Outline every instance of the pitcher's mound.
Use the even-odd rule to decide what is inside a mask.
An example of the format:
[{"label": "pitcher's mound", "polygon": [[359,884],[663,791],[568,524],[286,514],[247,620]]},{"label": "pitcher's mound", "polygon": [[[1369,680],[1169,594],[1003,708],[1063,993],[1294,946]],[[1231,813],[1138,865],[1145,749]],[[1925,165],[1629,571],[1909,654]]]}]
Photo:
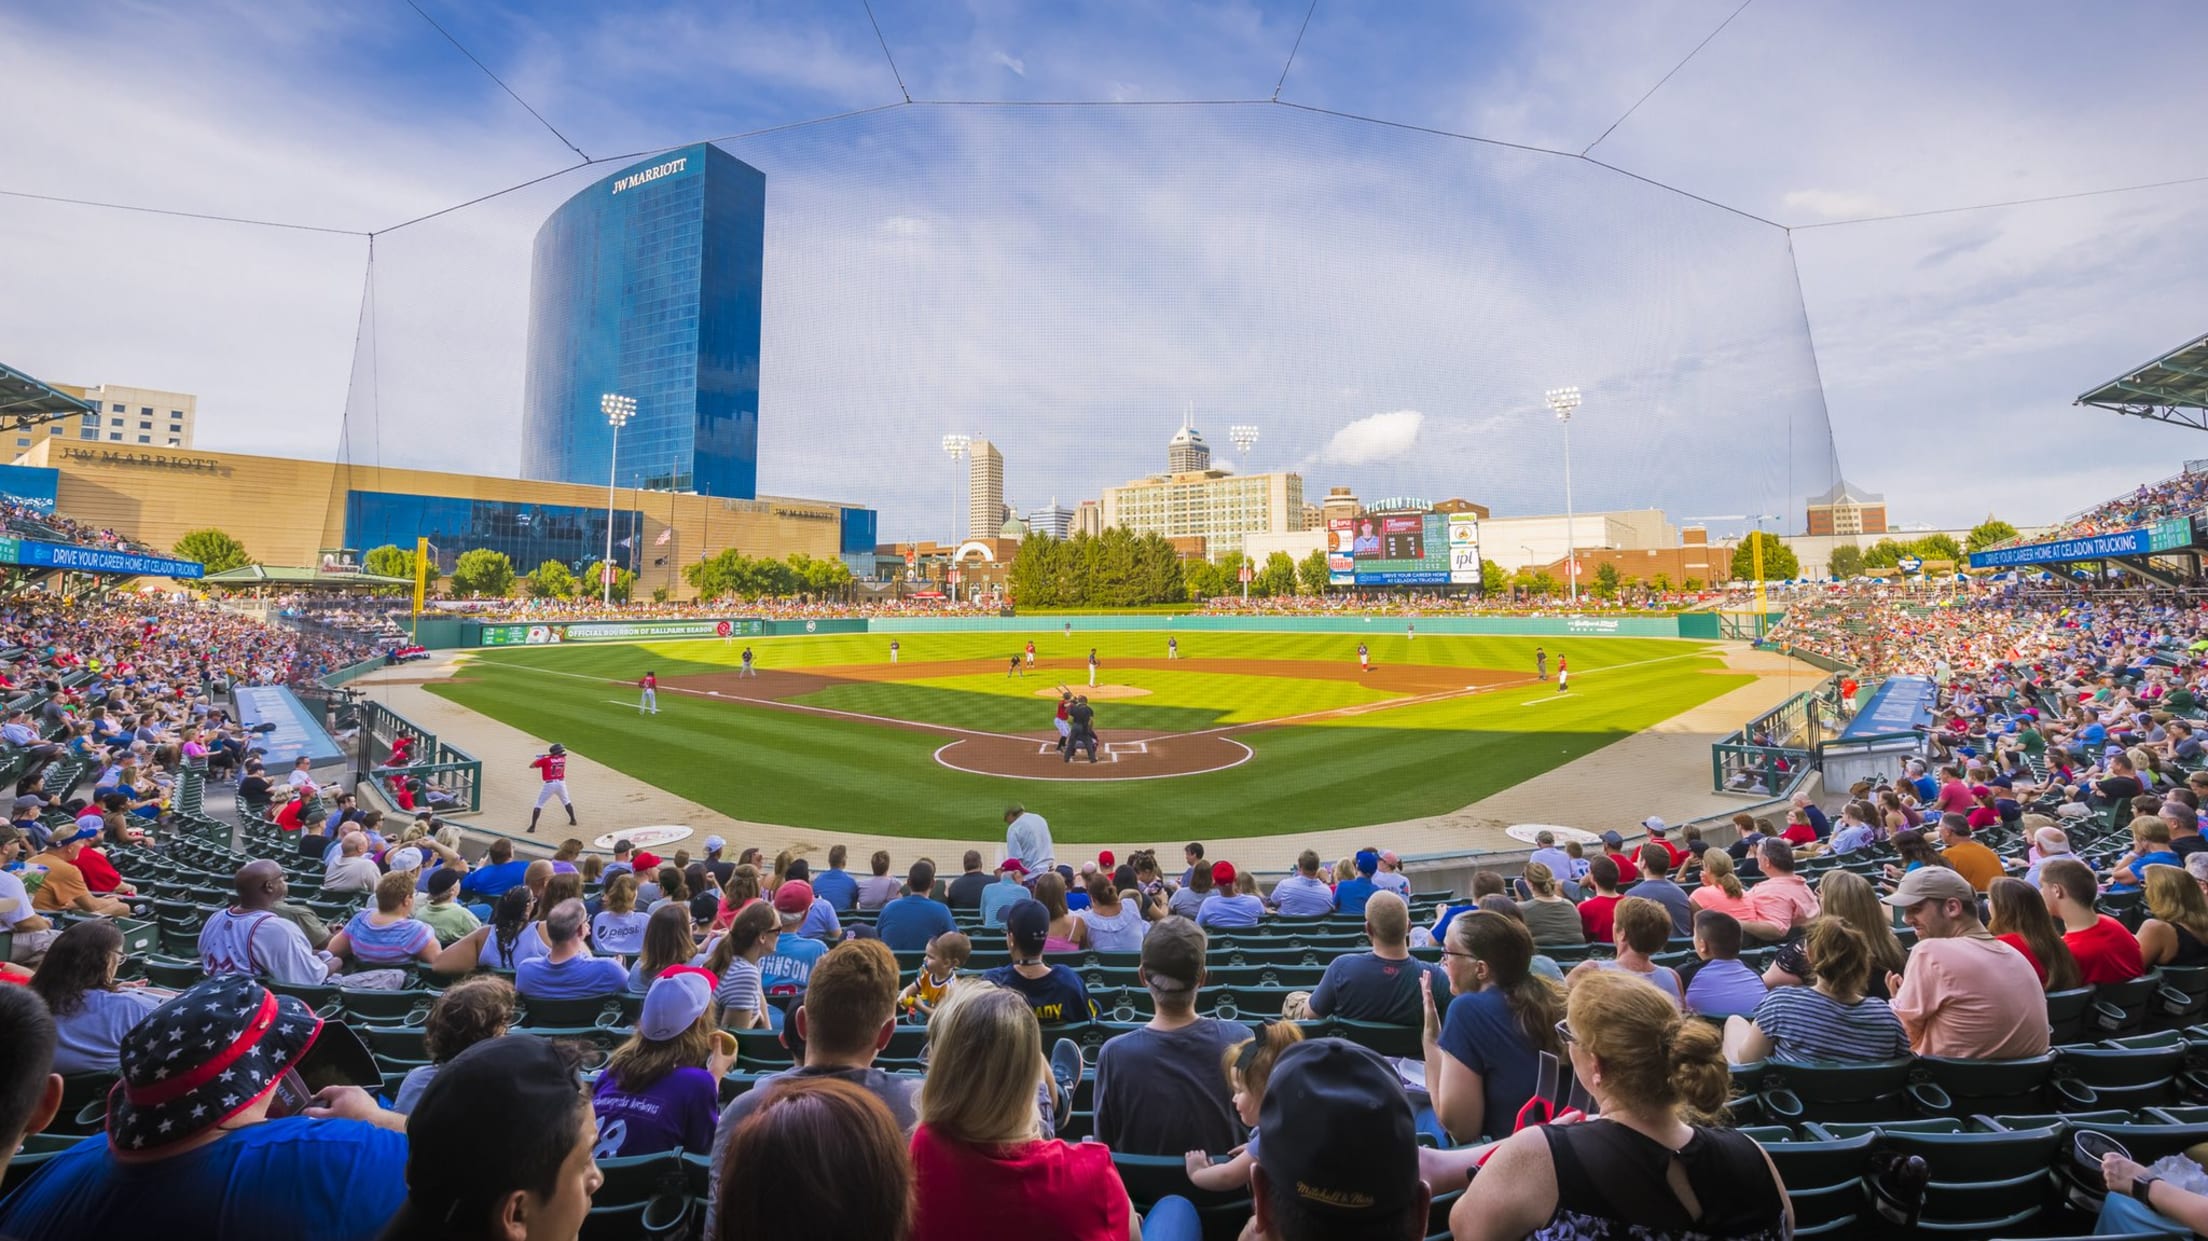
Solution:
[{"label": "pitcher's mound", "polygon": [[[1107,684],[1091,688],[1079,686],[1070,687],[1075,694],[1094,699],[1121,699],[1148,696],[1153,691],[1134,686]],[[1056,698],[1060,692],[1054,688],[1035,690],[1035,697]]]}]

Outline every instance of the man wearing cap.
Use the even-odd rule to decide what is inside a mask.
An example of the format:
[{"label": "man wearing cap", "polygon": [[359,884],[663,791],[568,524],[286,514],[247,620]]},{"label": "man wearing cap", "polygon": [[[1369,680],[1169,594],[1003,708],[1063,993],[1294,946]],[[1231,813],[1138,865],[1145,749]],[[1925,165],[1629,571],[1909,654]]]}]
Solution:
[{"label": "man wearing cap", "polygon": [[812,969],[828,952],[828,946],[800,932],[816,900],[810,883],[802,880],[786,880],[773,892],[772,905],[778,916],[779,930],[774,947],[759,960],[763,988],[768,995],[800,995],[808,984]]},{"label": "man wearing cap", "polygon": [[593,956],[583,938],[587,917],[583,903],[575,898],[558,902],[543,919],[543,932],[548,946],[545,954],[526,958],[515,967],[515,992],[525,999],[584,999],[627,991],[629,974],[617,958]]},{"label": "man wearing cap", "polygon": [[459,871],[449,867],[441,867],[428,875],[428,903],[416,909],[414,917],[431,928],[440,944],[447,947],[482,925],[474,913],[456,900],[463,876]]},{"label": "man wearing cap", "polygon": [[406,1199],[401,1171],[409,1157],[403,1118],[372,1108],[306,1108],[296,1071],[329,1035],[304,1001],[272,994],[251,978],[233,975],[201,982],[149,1014],[121,1040],[121,1079],[108,1097],[104,1140],[84,1141],[50,1158],[39,1174],[0,1204],[0,1235],[28,1238],[121,1237],[154,1232],[183,1241],[225,1238],[311,1237],[370,1241]]},{"label": "man wearing cap", "polygon": [[1640,876],[1637,860],[1625,850],[1624,839],[1618,831],[1613,829],[1602,832],[1601,839],[1605,856],[1610,857],[1617,866],[1619,873],[1619,882],[1621,886],[1637,882]]},{"label": "man wearing cap", "polygon": [[1335,888],[1335,909],[1338,913],[1362,916],[1367,899],[1380,889],[1374,879],[1379,863],[1379,853],[1370,849],[1360,849],[1354,856],[1355,876],[1340,883]]},{"label": "man wearing cap", "polygon": [[1252,1138],[1255,1165],[1251,1172],[1255,1232],[1269,1241],[1318,1241],[1335,1236],[1417,1238],[1426,1235],[1431,1194],[1420,1174],[1420,1156],[1412,1114],[1396,1076],[1376,1053],[1341,1039],[1323,1038],[1290,1045],[1274,1063],[1258,1113],[1262,1141]]},{"label": "man wearing cap", "polygon": [[1013,904],[1029,898],[1029,890],[1025,887],[1026,867],[1016,858],[1006,858],[997,867],[998,882],[990,885],[983,891],[979,904],[984,926],[999,927],[1004,926],[1004,913]]},{"label": "man wearing cap", "polygon": [[2050,1043],[2044,992],[2030,962],[2015,949],[1992,936],[1979,921],[1977,896],[1967,880],[1948,868],[1926,866],[1907,873],[1884,903],[1899,910],[1918,936],[1902,974],[1888,974],[1890,1006],[1907,1031],[1916,1055],[1979,1059],[2016,1059],[2044,1054]]},{"label": "man wearing cap", "polygon": [[11,825],[0,824],[0,928],[12,932],[9,961],[16,964],[36,967],[60,932],[50,920],[34,912],[33,901],[20,876],[22,857],[27,846],[20,831]]},{"label": "man wearing cap", "polygon": [[1648,837],[1641,850],[1637,850],[1635,854],[1644,853],[1648,844],[1659,845],[1668,856],[1667,870],[1676,870],[1689,858],[1689,851],[1672,842],[1669,836],[1670,828],[1662,818],[1649,815],[1641,824]]},{"label": "man wearing cap", "polygon": [[1241,1128],[1221,1065],[1224,1052],[1250,1035],[1246,1026],[1196,1015],[1196,1003],[1205,978],[1207,940],[1203,931],[1185,918],[1169,917],[1155,924],[1143,940],[1138,978],[1153,999],[1153,1016],[1143,1028],[1109,1039],[1098,1052],[1095,1087],[1095,1136],[1121,1155],[1176,1155],[1190,1150],[1225,1151],[1242,1142]]},{"label": "man wearing cap", "polygon": [[372,891],[382,876],[374,861],[366,856],[367,842],[363,833],[351,832],[344,835],[338,843],[340,853],[339,860],[325,870],[320,890],[325,896],[354,894]]},{"label": "man wearing cap", "polygon": [[958,877],[950,881],[947,894],[947,905],[954,910],[980,910],[983,893],[995,880],[982,866],[982,854],[977,850],[966,850],[962,860],[963,871]]},{"label": "man wearing cap", "polygon": [[1016,803],[1009,806],[1004,813],[1004,821],[1007,826],[1005,857],[1021,861],[1027,874],[1039,874],[1055,865],[1054,847],[1047,823],[1042,816],[1026,810],[1023,805]]},{"label": "man wearing cap", "polygon": [[[602,881],[609,882],[617,873],[635,873],[634,857],[635,849],[633,842],[624,836],[615,841],[611,859],[602,871]],[[709,846],[720,839],[717,837],[708,837]]]},{"label": "man wearing cap", "polygon": [[77,862],[88,842],[100,835],[97,824],[88,825],[80,822],[59,831],[47,849],[31,859],[31,865],[45,867],[45,881],[33,896],[33,907],[42,912],[78,911],[105,916],[125,916],[131,912],[128,903],[92,893]]},{"label": "man wearing cap", "polygon": [[722,858],[726,848],[725,839],[718,835],[709,835],[704,842],[706,855],[703,863],[718,883],[725,887],[730,881],[734,873],[735,863]]},{"label": "man wearing cap", "polygon": [[1049,910],[1037,900],[1025,899],[1013,903],[1005,913],[1006,943],[1012,963],[985,971],[982,979],[1022,993],[1038,1022],[1047,1027],[1090,1021],[1094,1013],[1090,998],[1080,977],[1068,967],[1043,961],[1043,951],[1050,923]]},{"label": "man wearing cap", "polygon": [[1381,891],[1390,892],[1408,901],[1411,883],[1403,872],[1399,855],[1394,850],[1381,850],[1378,855],[1379,867],[1372,880]]},{"label": "man wearing cap", "polygon": [[932,890],[936,878],[933,862],[924,858],[913,863],[909,870],[906,893],[885,904],[877,917],[876,928],[878,938],[894,951],[922,951],[938,935],[955,931],[957,926],[948,906],[933,899]]},{"label": "man wearing cap", "polygon": [[1236,929],[1255,928],[1265,916],[1266,910],[1261,899],[1253,895],[1239,894],[1236,888],[1236,871],[1231,862],[1220,860],[1211,866],[1212,892],[1201,902],[1196,919],[1197,925]]},{"label": "man wearing cap", "polygon": [[545,804],[557,797],[567,814],[570,826],[577,825],[575,813],[565,782],[566,752],[563,744],[553,743],[548,748],[548,752],[532,760],[529,766],[540,773],[541,785],[527,830],[531,833],[536,833],[538,821]]}]

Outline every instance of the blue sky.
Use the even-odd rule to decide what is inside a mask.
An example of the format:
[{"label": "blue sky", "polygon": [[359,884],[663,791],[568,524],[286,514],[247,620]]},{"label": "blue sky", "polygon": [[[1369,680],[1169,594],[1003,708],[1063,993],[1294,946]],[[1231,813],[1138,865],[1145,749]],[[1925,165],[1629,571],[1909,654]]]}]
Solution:
[{"label": "blue sky", "polygon": [[404,3],[48,4],[0,14],[18,113],[0,134],[0,189],[367,231],[389,227],[541,176],[540,184],[377,237],[373,324],[360,330],[367,239],[0,198],[0,334],[10,363],[54,379],[132,383],[199,392],[204,446],[353,459],[510,472],[515,464],[529,237],[554,205],[620,165],[579,163],[714,138],[770,176],[761,488],[879,505],[885,536],[939,535],[957,484],[935,441],[952,429],[1002,442],[1013,504],[1069,503],[1158,466],[1185,402],[1216,444],[1231,421],[1264,428],[1248,468],[1301,468],[1313,493],[1464,495],[1510,513],[1560,510],[1559,437],[1540,390],[1577,382],[1588,394],[1572,433],[1579,508],[1663,505],[1677,515],[1797,510],[1838,465],[1908,522],[2047,521],[2206,453],[2195,434],[2071,407],[2074,394],[2202,331],[2208,184],[1874,223],[1838,222],[2208,174],[2182,161],[2208,97],[2185,55],[2208,38],[2208,14],[2188,5],[1906,4],[1712,3],[950,4],[903,0],[861,4],[420,4],[560,132],[556,138]]}]

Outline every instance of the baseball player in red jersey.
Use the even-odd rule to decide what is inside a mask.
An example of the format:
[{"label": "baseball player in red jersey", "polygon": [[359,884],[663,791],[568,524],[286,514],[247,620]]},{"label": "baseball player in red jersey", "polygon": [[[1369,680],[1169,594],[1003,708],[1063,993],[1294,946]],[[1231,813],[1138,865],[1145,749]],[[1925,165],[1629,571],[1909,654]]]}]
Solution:
[{"label": "baseball player in red jersey", "polygon": [[563,744],[553,743],[547,753],[531,761],[530,766],[539,771],[542,783],[527,831],[532,834],[537,831],[538,819],[546,803],[557,798],[565,809],[571,826],[576,826],[576,817],[565,783],[566,752]]},{"label": "baseball player in red jersey", "polygon": [[1025,645],[1024,654],[1026,667],[1030,669],[1036,667],[1037,654],[1034,642],[1030,640]]},{"label": "baseball player in red jersey", "polygon": [[656,672],[647,671],[638,683],[641,692],[639,714],[657,714],[656,695],[657,684]]}]

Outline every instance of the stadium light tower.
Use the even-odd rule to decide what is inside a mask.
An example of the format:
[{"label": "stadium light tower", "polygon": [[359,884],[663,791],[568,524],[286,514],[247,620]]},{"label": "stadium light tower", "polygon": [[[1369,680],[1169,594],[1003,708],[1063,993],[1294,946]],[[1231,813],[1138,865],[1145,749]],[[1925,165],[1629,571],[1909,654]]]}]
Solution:
[{"label": "stadium light tower", "polygon": [[[943,449],[954,462],[954,469],[958,463],[964,460],[973,437],[965,434],[951,433],[943,436],[941,443]],[[962,503],[968,498],[962,489],[954,494],[954,516],[947,545],[952,551],[952,557],[955,563],[955,549],[958,543],[958,515]]]},{"label": "stadium light tower", "polygon": [[1576,606],[1578,594],[1575,525],[1572,496],[1569,427],[1572,416],[1581,403],[1580,389],[1576,385],[1551,389],[1546,392],[1546,402],[1563,428],[1564,450],[1564,479],[1567,516],[1567,570],[1570,600]]},{"label": "stadium light tower", "polygon": [[633,415],[637,404],[635,398],[614,393],[606,393],[601,396],[601,409],[613,431],[612,448],[609,458],[609,484],[605,556],[601,568],[602,604],[610,606],[611,587],[613,583],[613,563],[612,559],[617,483],[618,440],[620,430]]},{"label": "stadium light tower", "polygon": [[1229,437],[1239,453],[1246,457],[1259,438],[1259,427],[1249,424],[1236,424],[1229,428]]}]

